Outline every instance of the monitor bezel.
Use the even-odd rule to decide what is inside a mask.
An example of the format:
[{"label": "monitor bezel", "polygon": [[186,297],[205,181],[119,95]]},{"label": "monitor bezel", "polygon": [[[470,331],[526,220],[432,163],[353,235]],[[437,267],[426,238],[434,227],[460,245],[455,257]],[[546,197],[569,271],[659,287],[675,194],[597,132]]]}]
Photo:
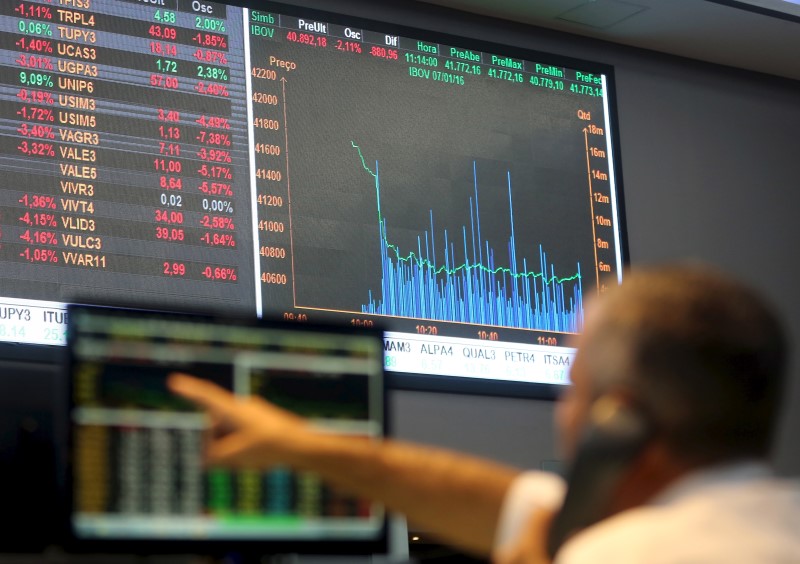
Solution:
[{"label": "monitor bezel", "polygon": [[[71,415],[74,407],[72,369],[76,360],[74,353],[74,331],[70,324],[63,368],[63,384],[61,388],[63,415],[59,418],[63,437],[63,451],[58,458],[61,468],[58,472],[61,492],[60,533],[65,549],[70,553],[155,554],[189,554],[258,556],[285,554],[326,554],[359,556],[386,553],[389,543],[389,516],[385,509],[378,536],[374,539],[254,539],[249,537],[217,539],[195,538],[119,537],[90,538],[78,535],[73,525],[74,495],[74,462],[75,428]],[[67,313],[87,310],[123,316],[166,316],[194,321],[218,323],[256,329],[272,329],[314,333],[324,332],[337,334],[366,336],[381,341],[383,332],[380,328],[357,327],[320,323],[300,323],[275,319],[267,319],[180,310],[167,310],[156,308],[130,307],[122,305],[68,304]],[[390,436],[390,409],[385,378],[380,381],[382,400],[383,437]]]}]

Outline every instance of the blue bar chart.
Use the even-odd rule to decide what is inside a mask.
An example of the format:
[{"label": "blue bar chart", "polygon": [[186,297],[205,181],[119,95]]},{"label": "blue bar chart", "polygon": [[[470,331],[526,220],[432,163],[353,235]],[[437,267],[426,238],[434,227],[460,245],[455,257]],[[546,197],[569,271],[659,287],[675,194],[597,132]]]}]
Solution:
[{"label": "blue bar chart", "polygon": [[470,218],[462,226],[461,233],[450,233],[445,229],[437,233],[434,210],[429,210],[430,225],[418,234],[416,249],[402,249],[391,241],[389,219],[383,215],[381,207],[381,179],[378,159],[370,168],[361,149],[355,142],[350,142],[364,170],[374,180],[377,214],[377,231],[381,252],[381,286],[379,291],[369,290],[367,302],[362,305],[362,313],[422,319],[573,333],[580,332],[583,322],[583,301],[580,263],[576,263],[574,273],[558,276],[541,245],[519,245],[515,238],[512,182],[511,171],[506,172],[508,203],[508,221],[511,235],[503,252],[495,249],[482,237],[477,164],[473,162],[473,195],[469,199]]}]

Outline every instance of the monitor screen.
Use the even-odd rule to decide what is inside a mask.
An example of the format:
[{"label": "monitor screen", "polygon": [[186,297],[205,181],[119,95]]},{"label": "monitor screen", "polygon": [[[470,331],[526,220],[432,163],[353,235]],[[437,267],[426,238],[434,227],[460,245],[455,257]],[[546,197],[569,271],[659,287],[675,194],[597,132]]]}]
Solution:
[{"label": "monitor screen", "polygon": [[384,433],[382,333],[358,328],[325,328],[283,323],[243,322],[197,316],[81,306],[70,308],[68,377],[69,385],[69,520],[73,536],[82,541],[218,541],[227,543],[253,541],[291,542],[291,552],[301,552],[320,543],[354,544],[346,550],[374,551],[384,535],[384,514],[380,507],[331,488],[310,472],[294,473],[285,468],[233,470],[204,466],[202,453],[207,417],[186,401],[167,391],[167,375],[176,370],[212,381],[239,396],[259,396],[307,418],[322,430],[379,439]]},{"label": "monitor screen", "polygon": [[196,0],[129,1],[125,0],[19,0],[0,8],[0,96],[3,100],[0,207],[0,342],[63,345],[66,301],[116,301],[228,311],[300,322],[336,321],[356,326],[385,325],[386,369],[400,380],[415,375],[453,382],[471,380],[565,384],[572,353],[568,338],[581,331],[585,301],[620,280],[625,254],[611,69],[605,66],[374,21],[261,2],[246,7]]}]

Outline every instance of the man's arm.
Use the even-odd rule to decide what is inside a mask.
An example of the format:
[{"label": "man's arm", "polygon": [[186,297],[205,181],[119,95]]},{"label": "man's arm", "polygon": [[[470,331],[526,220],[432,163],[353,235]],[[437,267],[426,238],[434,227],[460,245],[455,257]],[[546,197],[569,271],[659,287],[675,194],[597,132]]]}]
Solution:
[{"label": "man's arm", "polygon": [[298,470],[313,471],[331,484],[356,495],[382,502],[390,509],[405,514],[413,523],[448,543],[472,553],[488,556],[492,549],[497,522],[505,495],[518,471],[492,462],[443,450],[394,441],[378,441],[317,431],[303,419],[259,398],[238,398],[212,383],[183,375],[173,375],[168,382],[172,390],[206,409],[213,419],[213,437],[207,449],[208,463],[239,467],[267,467],[277,464],[286,464]]}]

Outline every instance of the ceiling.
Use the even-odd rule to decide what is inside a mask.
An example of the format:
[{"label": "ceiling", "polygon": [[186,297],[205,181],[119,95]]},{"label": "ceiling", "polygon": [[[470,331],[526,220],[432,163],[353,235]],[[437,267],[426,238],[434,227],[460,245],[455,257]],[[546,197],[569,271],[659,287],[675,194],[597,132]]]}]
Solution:
[{"label": "ceiling", "polygon": [[800,18],[791,16],[785,19],[706,0],[494,0],[424,0],[430,3],[623,44],[784,77],[800,80]]}]

